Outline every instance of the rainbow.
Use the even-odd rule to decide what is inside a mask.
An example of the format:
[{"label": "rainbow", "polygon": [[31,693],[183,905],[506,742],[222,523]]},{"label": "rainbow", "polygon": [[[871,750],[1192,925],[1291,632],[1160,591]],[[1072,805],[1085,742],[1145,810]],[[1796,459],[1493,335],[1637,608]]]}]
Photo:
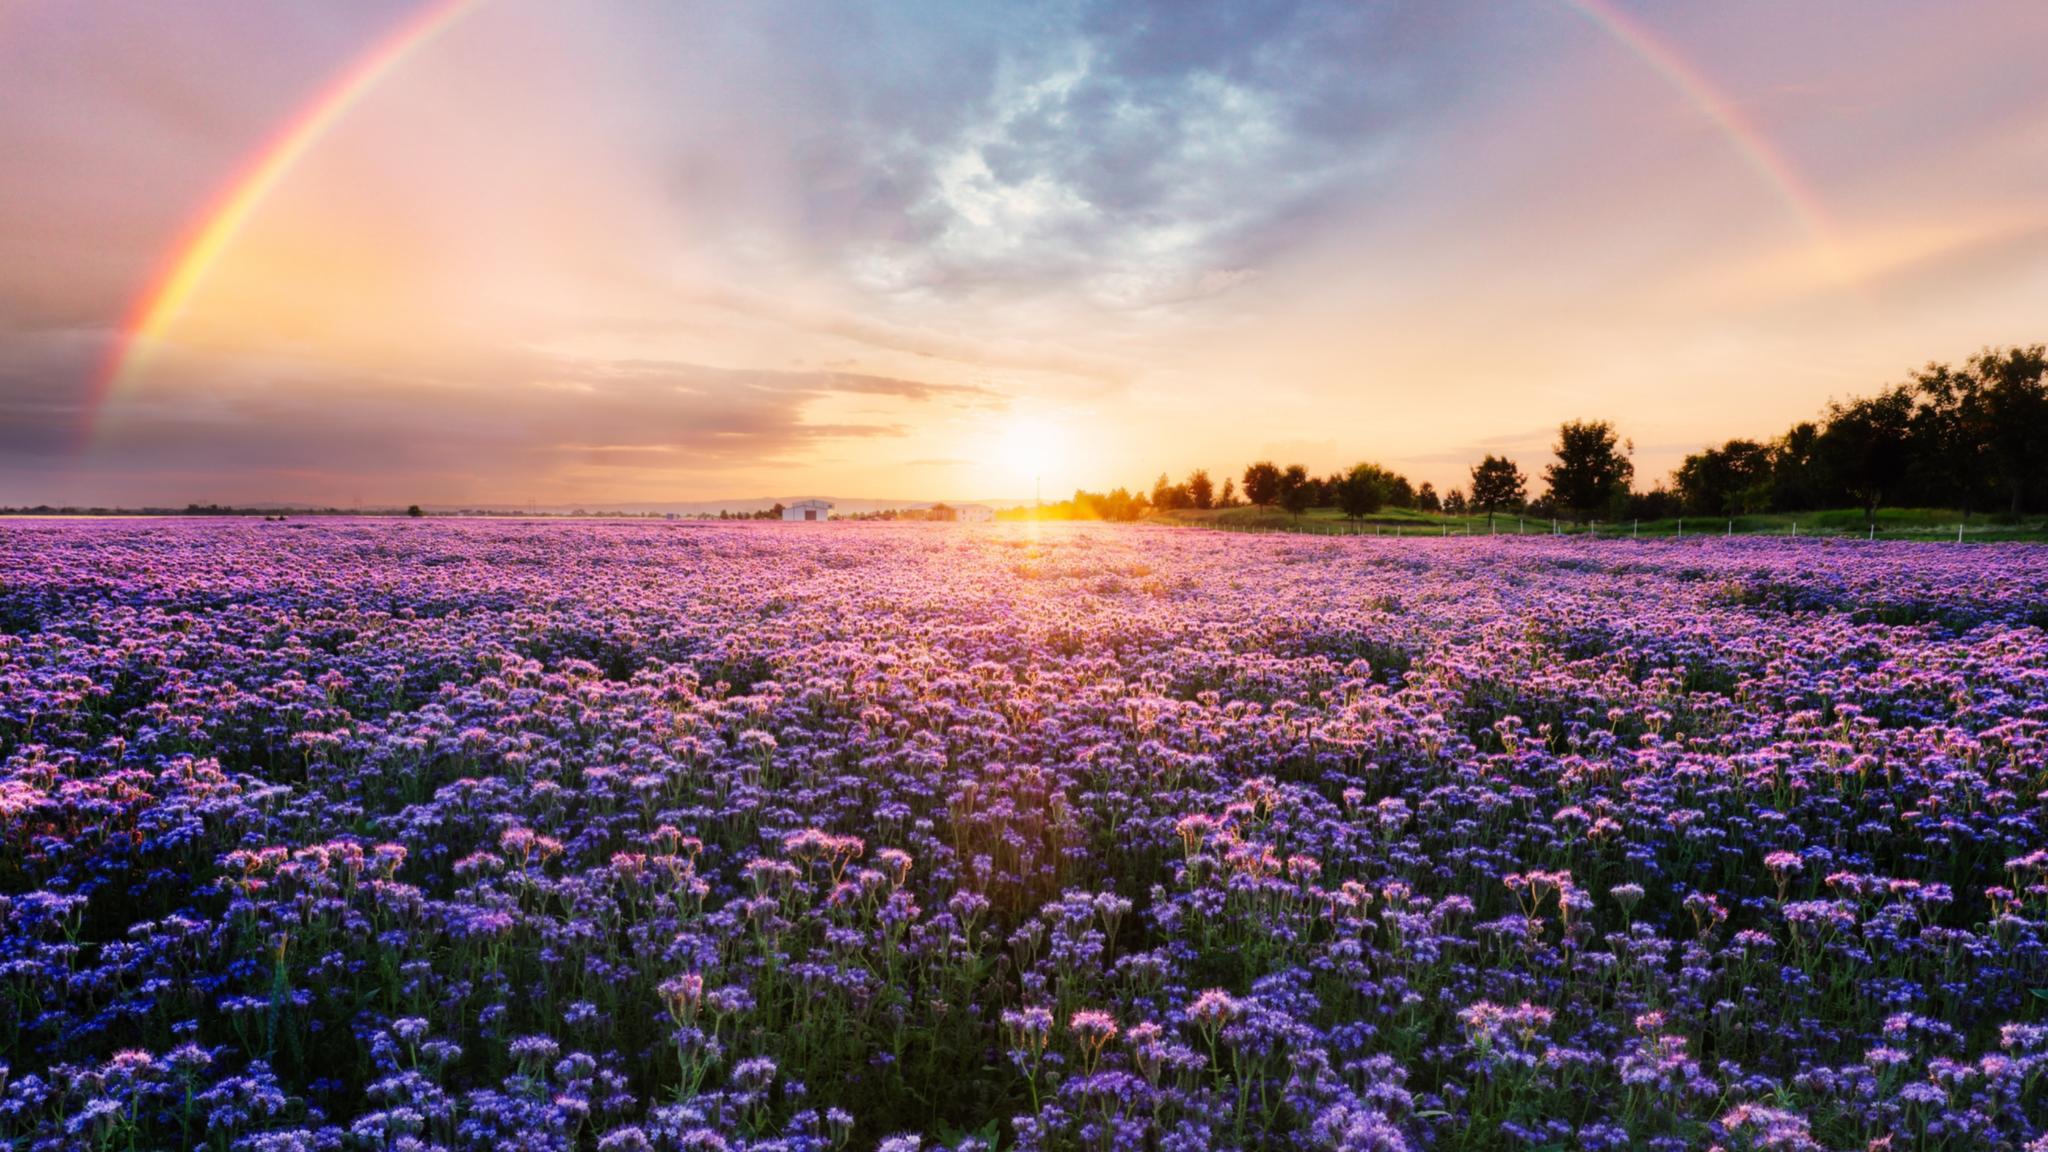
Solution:
[{"label": "rainbow", "polygon": [[1832,226],[1818,197],[1805,185],[1794,168],[1775,147],[1768,135],[1713,83],[1638,20],[1608,0],[1563,0],[1567,5],[1589,18],[1604,32],[1643,61],[1678,91],[1729,141],[1743,161],[1773,188],[1815,244],[1825,250],[1831,245]]},{"label": "rainbow", "polygon": [[[423,48],[485,0],[430,0],[346,67],[231,179],[175,248],[160,272],[133,303],[81,412],[81,444],[90,440],[100,409],[132,380],[254,214],[294,168],[369,92]],[[1647,64],[1680,93],[1729,141],[1743,161],[1773,188],[1817,245],[1827,251],[1832,230],[1820,202],[1757,124],[1675,50],[1609,0],[1562,0]]]},{"label": "rainbow", "polygon": [[193,298],[204,281],[261,206],[289,174],[364,97],[414,55],[480,5],[484,0],[430,0],[359,55],[240,169],[172,250],[172,255],[131,306],[82,412],[81,441],[90,440],[99,410],[132,379]]}]

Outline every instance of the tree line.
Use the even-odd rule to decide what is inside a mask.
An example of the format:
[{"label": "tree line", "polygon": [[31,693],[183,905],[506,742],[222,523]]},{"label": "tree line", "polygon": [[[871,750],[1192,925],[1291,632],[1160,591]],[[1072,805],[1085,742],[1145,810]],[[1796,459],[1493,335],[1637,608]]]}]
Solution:
[{"label": "tree line", "polygon": [[1966,515],[1999,507],[2016,518],[2048,497],[2048,346],[1984,350],[1956,366],[1931,362],[1905,380],[1873,395],[1832,403],[1820,420],[1800,422],[1770,441],[1739,439],[1689,455],[1673,475],[1673,486],[1685,510],[1718,515],[1848,506],[1863,508],[1870,517],[1881,504],[1954,507]]},{"label": "tree line", "polygon": [[1590,520],[1662,519],[1686,515],[1719,516],[1856,507],[1873,520],[1880,505],[1956,507],[1965,515],[2001,506],[2013,517],[2048,503],[2048,346],[1983,350],[1957,366],[1933,363],[1874,395],[1831,402],[1819,419],[1799,422],[1773,440],[1737,439],[1690,454],[1666,481],[1641,491],[1634,488],[1633,446],[1605,419],[1563,422],[1541,474],[1533,478],[1507,456],[1489,454],[1470,468],[1468,484],[1442,493],[1373,461],[1318,477],[1302,465],[1258,461],[1218,484],[1206,469],[1196,469],[1178,483],[1162,473],[1149,491],[1076,492],[1070,499],[1010,516],[1134,521],[1150,512],[1255,505],[1299,514],[1326,507],[1358,520],[1391,508],[1452,515],[1505,513]]}]

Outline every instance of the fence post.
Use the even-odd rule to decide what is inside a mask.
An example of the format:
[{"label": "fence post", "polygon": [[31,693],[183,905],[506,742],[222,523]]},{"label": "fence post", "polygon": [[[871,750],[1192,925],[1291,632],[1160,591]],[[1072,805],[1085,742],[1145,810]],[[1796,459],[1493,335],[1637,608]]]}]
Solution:
[{"label": "fence post", "polygon": [[1632,530],[1632,539],[1639,539],[1640,522],[1639,517],[1633,521]]},{"label": "fence post", "polygon": [[1957,537],[1956,542],[1960,545],[1963,541],[1963,526],[1959,523],[1957,531]]},{"label": "fence post", "polygon": [[1677,524],[1677,537],[1682,539],[1683,535],[1683,518],[1679,516]]},{"label": "fence post", "polygon": [[1728,521],[1727,531],[1726,535],[1732,539],[1732,516]]}]

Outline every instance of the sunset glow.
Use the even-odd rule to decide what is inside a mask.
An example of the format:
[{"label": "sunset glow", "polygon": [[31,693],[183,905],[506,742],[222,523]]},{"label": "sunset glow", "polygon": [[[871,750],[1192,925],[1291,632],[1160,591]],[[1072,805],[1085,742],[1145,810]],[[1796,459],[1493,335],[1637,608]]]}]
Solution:
[{"label": "sunset glow", "polygon": [[[1029,499],[1040,484],[1108,490],[1203,466],[1222,476],[1269,455],[1327,472],[1370,457],[1447,488],[1484,452],[1540,454],[1559,420],[1598,416],[1628,432],[1647,481],[1700,445],[1780,427],[1926,360],[2032,339],[2048,293],[2039,276],[2048,186],[2037,129],[2048,94],[2020,47],[2048,32],[2038,6],[1700,9],[1593,0],[1375,10],[1306,3],[1024,17],[1002,7],[553,6],[529,0],[394,0],[323,10],[221,3],[12,5],[0,35],[0,400],[0,502],[664,502],[816,492],[899,499]],[[1016,444],[1035,425],[1059,443]]]},{"label": "sunset glow", "polygon": [[2048,338],[2048,2],[2011,0],[0,0],[0,1149],[276,1152],[2048,1152]]}]

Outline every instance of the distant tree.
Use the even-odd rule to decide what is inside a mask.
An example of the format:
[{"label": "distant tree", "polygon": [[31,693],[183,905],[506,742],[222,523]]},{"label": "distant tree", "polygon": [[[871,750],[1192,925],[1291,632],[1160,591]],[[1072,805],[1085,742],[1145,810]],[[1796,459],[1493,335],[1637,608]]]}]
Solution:
[{"label": "distant tree", "polygon": [[1770,506],[1774,467],[1771,450],[1755,441],[1738,439],[1688,455],[1673,475],[1679,498],[1687,512],[1704,515],[1732,515],[1766,510]]},{"label": "distant tree", "polygon": [[1771,444],[1772,474],[1772,509],[1780,511],[1798,511],[1820,507],[1825,498],[1826,480],[1817,456],[1820,426],[1806,420],[1795,425]]},{"label": "distant tree", "polygon": [[1515,510],[1523,506],[1526,500],[1526,479],[1516,464],[1507,458],[1489,454],[1471,469],[1471,492],[1469,503],[1473,509],[1491,516],[1496,513]]},{"label": "distant tree", "polygon": [[1467,500],[1463,493],[1457,489],[1453,489],[1444,495],[1442,504],[1444,512],[1451,515],[1464,515],[1467,510]]},{"label": "distant tree", "polygon": [[1161,473],[1155,482],[1151,495],[1152,506],[1163,511],[1183,509],[1192,506],[1192,499],[1186,487],[1173,484],[1166,473]]},{"label": "distant tree", "polygon": [[1282,473],[1271,461],[1261,461],[1248,466],[1243,477],[1243,495],[1253,505],[1262,507],[1274,504],[1280,496]]},{"label": "distant tree", "polygon": [[1417,491],[1405,475],[1392,474],[1388,487],[1387,504],[1395,508],[1412,509],[1417,506]]},{"label": "distant tree", "polygon": [[1280,474],[1278,501],[1285,510],[1294,515],[1300,515],[1313,505],[1315,498],[1315,489],[1312,479],[1302,465],[1294,464],[1286,467]]},{"label": "distant tree", "polygon": [[1386,470],[1372,463],[1359,463],[1351,468],[1338,483],[1337,506],[1346,518],[1362,519],[1377,512],[1384,506],[1392,477]]},{"label": "distant tree", "polygon": [[1913,401],[1906,387],[1895,387],[1872,397],[1831,404],[1828,419],[1816,444],[1816,455],[1832,486],[1865,511],[1866,523],[1874,526],[1875,512],[1888,495],[1897,491],[1907,474],[1911,454]]},{"label": "distant tree", "polygon": [[1139,518],[1146,506],[1146,502],[1142,496],[1134,496],[1126,488],[1118,487],[1106,494],[1099,502],[1102,518],[1114,521],[1131,521]]},{"label": "distant tree", "polygon": [[1220,508],[1227,508],[1235,506],[1237,502],[1235,486],[1235,479],[1226,476],[1221,491],[1218,497],[1216,506]]},{"label": "distant tree", "polygon": [[424,516],[424,512],[420,505],[416,504],[408,505],[406,512],[407,516],[414,518],[419,518]]},{"label": "distant tree", "polygon": [[1415,507],[1422,512],[1434,514],[1442,510],[1441,502],[1432,483],[1426,481],[1416,490]]},{"label": "distant tree", "polygon": [[2005,490],[2011,516],[2021,515],[2029,495],[2038,493],[2048,477],[2048,348],[2037,344],[2030,347],[1982,351],[1971,359],[1968,366],[1981,385],[1987,451],[1997,483]]},{"label": "distant tree", "polygon": [[1210,477],[1206,470],[1197,468],[1191,473],[1183,486],[1189,495],[1192,506],[1197,509],[1207,510],[1214,506],[1214,487]]},{"label": "distant tree", "polygon": [[1611,424],[1605,421],[1570,421],[1560,426],[1559,438],[1553,450],[1557,461],[1546,468],[1545,477],[1554,504],[1583,517],[1610,509],[1619,498],[1625,500],[1634,469]]},{"label": "distant tree", "polygon": [[1918,402],[1912,417],[1913,481],[1936,502],[1954,504],[1966,520],[1992,490],[1996,469],[1989,450],[1993,434],[1983,383],[1968,364],[1961,371],[1944,364],[1931,363],[1914,375],[1910,385]]},{"label": "distant tree", "polygon": [[772,504],[769,508],[755,514],[755,518],[769,520],[780,520],[787,509],[779,501]]},{"label": "distant tree", "polygon": [[1630,497],[1627,514],[1631,518],[1643,520],[1655,520],[1666,519],[1676,515],[1680,509],[1680,499],[1672,492],[1660,484],[1647,492],[1635,493]]}]

